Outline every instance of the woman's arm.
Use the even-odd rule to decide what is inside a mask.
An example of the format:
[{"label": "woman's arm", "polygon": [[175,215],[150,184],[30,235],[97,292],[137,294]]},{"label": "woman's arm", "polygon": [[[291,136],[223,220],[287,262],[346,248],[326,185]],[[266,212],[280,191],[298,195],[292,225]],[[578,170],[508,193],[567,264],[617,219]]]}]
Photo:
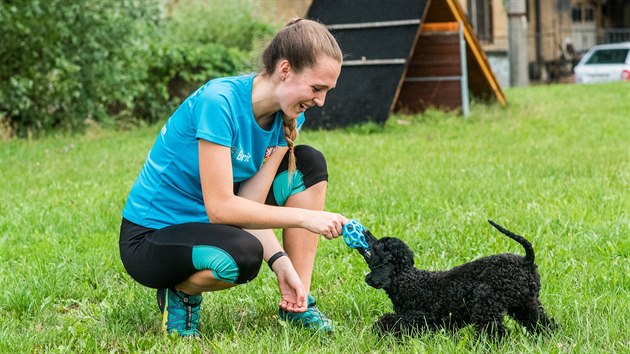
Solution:
[{"label": "woman's arm", "polygon": [[[332,239],[341,233],[341,226],[348,220],[338,214],[311,211],[304,209],[268,206],[263,203],[286,148],[274,152],[263,165],[257,174],[244,185],[240,192],[243,196],[234,195],[230,148],[199,139],[199,155],[200,177],[205,206],[211,222],[232,225],[245,228],[260,241],[263,247],[263,257],[266,261],[282,247],[271,228],[303,227]],[[273,263],[273,270],[277,276],[281,297],[280,308],[287,311],[302,312],[307,309],[306,293],[302,283],[289,257],[281,257]],[[322,226],[312,227],[319,222]]]},{"label": "woman's arm", "polygon": [[[285,213],[281,213],[273,207],[235,195],[233,191],[233,178],[230,148],[199,139],[199,160],[201,184],[205,207],[209,218],[212,223],[227,224],[252,229],[259,229],[289,227],[301,227],[303,214],[296,210],[292,210]],[[252,188],[248,194],[255,194]]]},{"label": "woman's arm", "polygon": [[[296,271],[289,257],[282,257],[277,259],[272,266],[272,271],[276,274],[282,301],[278,304],[283,310],[295,312],[304,312],[307,308],[306,294],[303,284]],[[282,249],[272,229],[266,229],[264,230],[246,230],[256,237],[263,245],[264,252],[263,257],[266,262],[271,256]]]},{"label": "woman's arm", "polygon": [[288,151],[288,147],[277,147],[264,163],[259,171],[250,179],[242,183],[238,195],[244,198],[261,203],[264,203],[270,189],[279,166],[287,151]]},{"label": "woman's arm", "polygon": [[[337,237],[341,234],[343,225],[349,220],[340,214],[296,208],[270,206],[238,196],[233,194],[233,181],[230,148],[199,139],[199,156],[200,176],[204,202],[208,216],[211,222],[215,223],[232,225],[244,228],[255,229],[294,228],[304,228],[330,239]],[[263,194],[256,188],[262,188],[257,185],[253,185],[243,192],[258,198]],[[264,169],[260,179],[273,178],[269,176],[272,166],[281,154],[274,156],[273,162]]]}]

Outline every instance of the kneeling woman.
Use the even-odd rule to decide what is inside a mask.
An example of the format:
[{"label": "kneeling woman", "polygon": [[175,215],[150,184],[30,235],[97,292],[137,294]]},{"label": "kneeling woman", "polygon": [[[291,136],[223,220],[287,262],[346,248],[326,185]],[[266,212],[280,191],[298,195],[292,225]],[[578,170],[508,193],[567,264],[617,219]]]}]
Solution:
[{"label": "kneeling woman", "polygon": [[[282,319],[316,330],[331,330],[330,321],[316,308],[314,296],[310,295],[311,278],[319,233],[329,240],[338,237],[348,219],[340,214],[324,211],[328,175],[324,156],[312,147],[294,145],[298,130],[304,121],[304,111],[313,105],[323,106],[327,92],[335,86],[341,68],[342,54],[335,40],[325,27],[315,21],[296,19],[279,31],[262,54],[264,69],[262,73],[211,80],[188,97],[167,121],[157,138],[124,206],[119,245],[122,261],[128,273],[141,284],[157,289],[158,306],[163,315],[163,329],[169,333],[176,332],[181,336],[199,336],[198,321],[203,292],[221,290],[251,281],[257,276],[262,260],[266,260],[276,275],[280,292],[279,312]],[[283,228],[283,246],[276,239],[273,228]]]}]

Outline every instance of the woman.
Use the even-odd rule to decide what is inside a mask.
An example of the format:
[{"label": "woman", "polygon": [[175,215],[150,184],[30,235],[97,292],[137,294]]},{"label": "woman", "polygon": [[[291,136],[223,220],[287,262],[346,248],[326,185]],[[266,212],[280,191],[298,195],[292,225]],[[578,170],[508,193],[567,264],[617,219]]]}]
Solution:
[{"label": "woman", "polygon": [[[157,289],[158,305],[163,315],[163,329],[169,333],[177,332],[181,336],[198,336],[199,311],[203,292],[221,290],[251,281],[256,277],[263,258],[276,274],[281,297],[279,312],[281,318],[315,330],[331,330],[330,321],[316,308],[314,296],[310,295],[311,278],[319,233],[329,240],[338,237],[348,219],[342,215],[324,211],[328,175],[324,156],[310,146],[295,146],[298,129],[304,121],[304,111],[314,105],[323,106],[327,92],[335,86],[341,68],[342,54],[336,41],[323,25],[310,20],[295,19],[279,31],[262,54],[263,67],[262,73],[211,80],[186,99],[165,124],[148,155],[145,165],[132,188],[123,211],[120,239],[121,258],[128,273],[141,284]],[[283,228],[283,249],[273,232],[273,228]]]}]

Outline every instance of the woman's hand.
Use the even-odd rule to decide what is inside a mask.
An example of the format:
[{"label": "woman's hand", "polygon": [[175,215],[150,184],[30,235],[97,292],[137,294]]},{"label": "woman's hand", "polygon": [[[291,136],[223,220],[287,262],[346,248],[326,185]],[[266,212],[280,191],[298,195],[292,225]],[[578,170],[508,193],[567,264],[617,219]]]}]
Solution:
[{"label": "woman's hand", "polygon": [[281,296],[281,300],[279,306],[283,311],[298,312],[305,312],[307,309],[307,296],[303,284],[293,266],[288,256],[284,256],[277,259],[273,264],[272,269],[276,273]]},{"label": "woman's hand", "polygon": [[305,218],[303,227],[314,233],[321,234],[327,239],[331,240],[342,235],[343,226],[349,222],[349,219],[340,214],[323,211],[308,210],[309,214]]}]

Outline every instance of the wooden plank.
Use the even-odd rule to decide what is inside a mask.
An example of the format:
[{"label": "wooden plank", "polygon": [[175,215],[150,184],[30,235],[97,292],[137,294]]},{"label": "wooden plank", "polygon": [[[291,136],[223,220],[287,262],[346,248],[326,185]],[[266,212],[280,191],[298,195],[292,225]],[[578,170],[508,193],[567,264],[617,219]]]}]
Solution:
[{"label": "wooden plank", "polygon": [[421,25],[421,33],[423,34],[433,32],[458,32],[458,22],[433,22],[431,23],[426,23]]},{"label": "wooden plank", "polygon": [[458,47],[456,44],[450,44],[442,46],[422,46],[422,48],[426,49],[427,52],[419,53],[412,58],[412,62],[415,58],[430,57],[437,57],[441,56],[446,58],[446,57],[454,55],[459,55],[459,52],[457,51]]},{"label": "wooden plank", "polygon": [[457,63],[454,63],[449,65],[436,65],[420,66],[410,65],[408,68],[407,77],[421,77],[444,76],[461,76],[461,64]]},{"label": "wooden plank", "polygon": [[461,109],[461,86],[459,81],[435,81],[433,82],[405,82],[402,86],[395,109],[396,113],[416,113],[421,112],[429,108],[434,108],[448,110]]},{"label": "wooden plank", "polygon": [[415,52],[410,60],[407,72],[407,77],[438,76],[457,76],[461,75],[461,66],[460,49],[457,32],[453,34],[445,35],[421,34],[418,40],[417,46],[418,50]]}]

